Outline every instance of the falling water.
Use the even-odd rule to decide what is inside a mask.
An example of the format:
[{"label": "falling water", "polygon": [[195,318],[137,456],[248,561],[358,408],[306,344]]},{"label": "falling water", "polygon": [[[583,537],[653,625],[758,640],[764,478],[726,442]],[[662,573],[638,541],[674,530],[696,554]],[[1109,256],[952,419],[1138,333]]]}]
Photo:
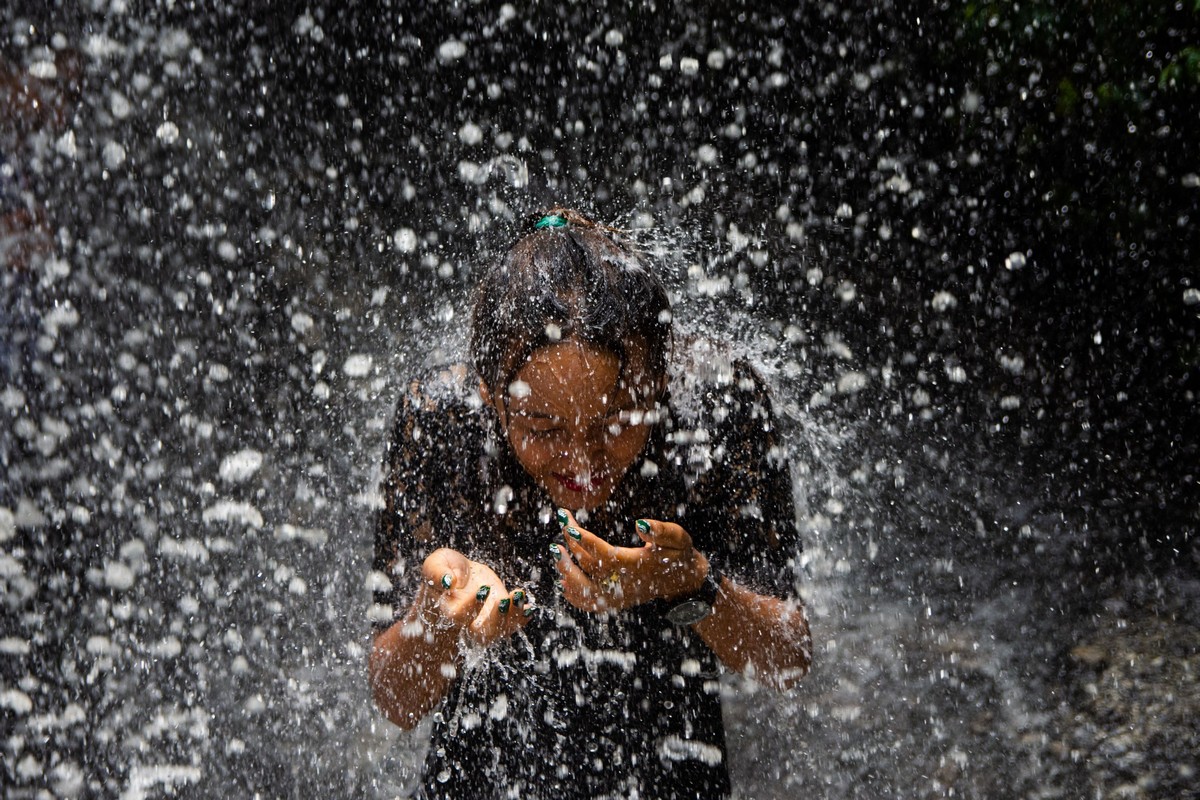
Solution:
[{"label": "falling water", "polygon": [[746,7],[667,4],[551,5],[234,2],[17,4],[0,11],[3,385],[0,389],[0,764],[5,796],[397,796],[421,737],[399,734],[374,711],[365,682],[369,557],[382,449],[400,387],[415,369],[460,357],[475,266],[514,237],[527,213],[562,200],[627,230],[655,256],[670,286],[681,332],[723,341],[751,357],[771,383],[787,435],[803,539],[804,590],[817,643],[814,673],[785,696],[732,676],[723,683],[735,790],[743,798],[922,796],[1178,796],[1195,781],[1198,641],[1196,403],[1200,294],[1191,239],[1200,193],[1193,142],[1200,77],[1200,14],[1187,3],[1061,11],[1052,3],[818,3]]}]

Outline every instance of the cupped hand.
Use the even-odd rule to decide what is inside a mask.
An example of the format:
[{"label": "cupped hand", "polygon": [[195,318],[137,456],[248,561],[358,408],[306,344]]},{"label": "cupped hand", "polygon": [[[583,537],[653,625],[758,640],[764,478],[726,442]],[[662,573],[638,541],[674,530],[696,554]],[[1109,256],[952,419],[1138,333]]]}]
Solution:
[{"label": "cupped hand", "polygon": [[525,589],[517,588],[510,592],[498,575],[487,565],[470,559],[458,551],[441,547],[426,558],[422,567],[426,614],[440,621],[441,625],[434,626],[461,632],[476,646],[487,646],[500,639],[508,637],[526,624],[533,610]]},{"label": "cupped hand", "polygon": [[676,523],[653,520],[638,520],[635,527],[644,544],[638,547],[616,546],[582,527],[567,510],[559,510],[560,520],[566,520],[563,530],[565,547],[555,544],[550,548],[561,577],[565,599],[575,607],[586,611],[621,610],[659,598],[668,599],[689,594],[699,589],[708,571],[708,560],[693,547],[690,535]]}]

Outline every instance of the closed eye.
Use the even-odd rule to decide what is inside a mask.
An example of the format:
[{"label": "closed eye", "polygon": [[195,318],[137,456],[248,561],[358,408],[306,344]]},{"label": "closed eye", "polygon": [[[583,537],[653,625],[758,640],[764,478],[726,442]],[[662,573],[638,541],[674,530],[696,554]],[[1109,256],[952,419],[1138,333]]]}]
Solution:
[{"label": "closed eye", "polygon": [[638,408],[626,408],[609,415],[605,420],[605,426],[610,435],[619,436],[623,431],[643,425],[652,424],[657,420],[653,412]]},{"label": "closed eye", "polygon": [[525,415],[519,415],[514,421],[514,425],[522,436],[532,439],[546,439],[561,434],[566,428],[566,424],[557,418],[539,416],[531,418]]},{"label": "closed eye", "polygon": [[615,416],[615,421],[623,425],[635,426],[642,424],[644,415],[643,411],[639,409],[625,409],[620,411]]}]

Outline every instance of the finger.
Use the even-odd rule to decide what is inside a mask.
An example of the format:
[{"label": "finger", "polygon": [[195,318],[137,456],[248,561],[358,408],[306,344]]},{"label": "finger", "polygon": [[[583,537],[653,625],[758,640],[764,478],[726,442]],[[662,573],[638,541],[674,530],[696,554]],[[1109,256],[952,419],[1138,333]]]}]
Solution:
[{"label": "finger", "polygon": [[[589,536],[600,542],[605,540],[593,534],[580,524],[572,512],[564,508],[559,508],[556,512],[556,520],[561,527],[564,535],[571,535],[567,532],[573,530],[585,537]],[[580,537],[571,536],[578,541]]]},{"label": "finger", "polygon": [[521,628],[527,625],[532,619],[538,615],[540,608],[537,604],[531,597],[527,596],[523,589],[518,589],[513,592],[511,614]]},{"label": "finger", "polygon": [[501,585],[498,590],[493,591],[491,586],[482,583],[476,592],[475,599],[478,609],[468,628],[470,633],[477,643],[485,645],[495,640],[505,632],[507,621],[500,611],[500,604],[502,599],[510,599],[506,589]]},{"label": "finger", "polygon": [[432,575],[441,574],[433,590],[439,593],[438,604],[440,613],[460,627],[470,626],[474,622],[493,594],[494,587],[501,587],[501,593],[505,593],[502,582],[491,569],[482,564],[470,560],[454,551],[448,550],[437,559],[432,559],[432,564],[427,573]]},{"label": "finger", "polygon": [[676,523],[645,519],[638,519],[635,524],[639,537],[645,542],[669,549],[684,550],[692,547],[692,541],[688,532]]},{"label": "finger", "polygon": [[496,610],[500,598],[508,594],[508,590],[497,574],[489,567],[479,562],[469,561],[470,570],[467,583],[461,590],[462,595],[471,597],[476,605],[476,612],[480,613],[486,609]]},{"label": "finger", "polygon": [[563,528],[564,538],[569,549],[581,568],[594,577],[604,573],[605,575],[618,565],[628,563],[636,553],[622,553],[630,548],[616,547],[600,536],[580,526],[572,514],[564,509],[559,510],[560,519],[566,519],[567,523]]},{"label": "finger", "polygon": [[562,580],[562,591],[564,599],[571,605],[578,609],[589,612],[601,611],[612,607],[612,599],[607,592],[581,570],[575,569],[571,574]]},{"label": "finger", "polygon": [[513,628],[522,626],[528,618],[534,615],[534,610],[537,606],[528,593],[523,587],[514,588],[510,593],[501,581],[499,591],[491,592],[486,605],[494,603],[496,613],[501,620],[514,620],[517,624]]},{"label": "finger", "polygon": [[553,543],[549,545],[549,552],[551,559],[561,578],[565,579],[569,575],[574,571],[578,569],[575,564],[569,551],[563,546],[557,543]]},{"label": "finger", "polygon": [[468,583],[468,585],[448,588],[443,591],[440,602],[444,614],[463,626],[473,626],[486,606],[491,596],[491,586],[487,584]]},{"label": "finger", "polygon": [[583,611],[594,612],[604,610],[610,607],[611,599],[599,582],[595,580],[580,569],[575,566],[568,574],[562,578],[561,585],[563,597],[569,604]]},{"label": "finger", "polygon": [[601,548],[614,548],[606,539],[583,527],[569,510],[561,508],[556,513],[556,518],[561,526],[564,535],[584,544],[599,556],[603,556],[606,551]]},{"label": "finger", "polygon": [[431,553],[422,564],[422,572],[426,584],[445,590],[465,585],[468,580],[470,572],[470,562],[463,554],[448,548],[439,548]]},{"label": "finger", "polygon": [[569,525],[578,525],[572,514],[568,509],[562,508],[558,508],[556,512],[556,520],[562,529]]},{"label": "finger", "polygon": [[596,576],[610,568],[615,561],[615,549],[604,540],[590,532],[572,525],[564,527],[564,538],[567,548],[579,567],[589,575]]},{"label": "finger", "polygon": [[585,530],[579,525],[572,512],[565,508],[559,507],[556,512],[556,520],[564,537],[574,540],[576,542],[580,541],[581,537]]},{"label": "finger", "polygon": [[527,624],[536,613],[537,606],[529,599],[524,589],[518,588],[499,601],[498,607],[505,635],[509,635]]},{"label": "finger", "polygon": [[553,543],[549,547],[551,557],[554,564],[559,573],[564,589],[569,585],[576,587],[585,587],[591,584],[590,578],[574,561],[569,551],[558,543]]},{"label": "finger", "polygon": [[470,562],[463,554],[448,548],[440,548],[429,555],[422,564],[422,576],[434,599],[432,610],[439,616],[447,620],[457,628],[469,623],[473,615],[466,600],[460,596],[459,589],[469,584]]},{"label": "finger", "polygon": [[529,600],[526,591],[520,588],[506,594],[493,596],[495,604],[490,600],[485,604],[484,608],[470,626],[470,633],[477,643],[485,645],[511,635],[527,624],[536,612],[536,606]]}]

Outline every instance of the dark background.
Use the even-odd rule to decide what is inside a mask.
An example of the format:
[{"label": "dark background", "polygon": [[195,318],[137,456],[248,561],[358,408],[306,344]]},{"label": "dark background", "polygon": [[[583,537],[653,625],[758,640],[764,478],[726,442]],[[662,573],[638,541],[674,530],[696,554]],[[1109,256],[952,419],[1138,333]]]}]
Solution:
[{"label": "dark background", "polygon": [[[510,240],[536,208],[560,201],[635,230],[659,250],[677,296],[708,331],[758,349],[795,416],[817,586],[841,580],[903,604],[919,597],[939,620],[971,619],[999,586],[1018,585],[1036,609],[1088,620],[1097,601],[1196,567],[1198,319],[1196,244],[1200,6],[1184,2],[954,3],[645,4],[127,3],[96,12],[65,4],[15,4],[0,13],[0,53],[16,69],[71,52],[82,66],[44,83],[72,109],[61,127],[32,131],[6,126],[3,153],[20,166],[55,232],[53,264],[19,274],[31,307],[18,402],[3,407],[8,444],[0,504],[17,513],[6,548],[21,570],[6,572],[5,684],[34,700],[29,715],[6,707],[5,780],[31,791],[76,767],[90,791],[114,793],[135,783],[135,764],[190,764],[206,794],[232,787],[290,795],[311,784],[363,794],[374,782],[370,744],[345,744],[366,713],[358,680],[369,495],[398,374],[462,328],[461,302],[478,260]],[[244,447],[268,455],[249,483],[220,478],[223,457]],[[267,525],[214,522],[204,512],[229,496],[259,509]],[[1044,646],[1034,685],[1065,679],[1067,638]],[[879,607],[833,594],[825,611],[866,621]],[[280,533],[284,525],[327,531],[320,548]],[[851,794],[823,763],[811,769],[832,797]],[[87,724],[34,723],[40,713],[59,719],[75,702]],[[903,785],[864,767],[862,791]],[[105,577],[114,562],[134,569],[133,589]],[[729,289],[710,301],[698,276],[728,279]],[[178,555],[164,540],[202,543],[204,556]],[[926,717],[955,713],[957,700],[923,707]],[[375,358],[366,372],[345,365],[363,352]],[[877,676],[863,694],[896,688]]]}]

